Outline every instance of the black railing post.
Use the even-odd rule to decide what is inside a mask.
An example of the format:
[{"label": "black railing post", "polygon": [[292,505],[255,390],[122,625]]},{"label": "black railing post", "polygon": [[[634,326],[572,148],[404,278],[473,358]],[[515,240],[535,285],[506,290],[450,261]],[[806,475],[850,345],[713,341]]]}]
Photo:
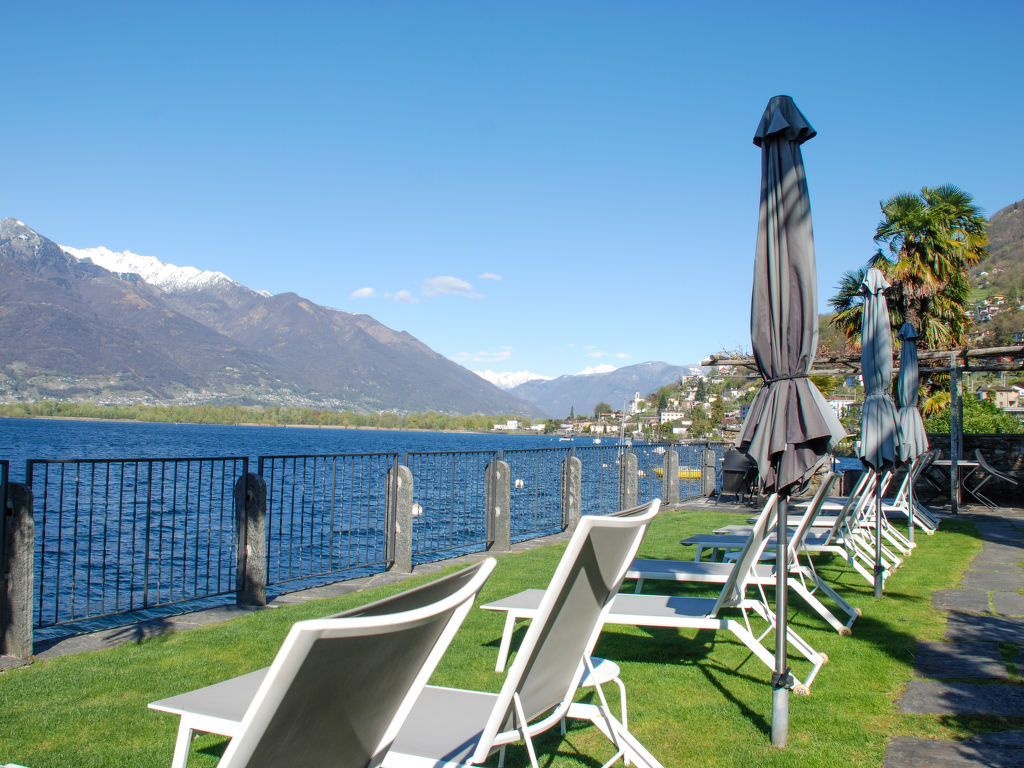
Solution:
[{"label": "black railing post", "polygon": [[413,537],[412,533],[413,509],[413,475],[409,467],[404,464],[395,464],[389,469],[387,487],[388,498],[386,502],[389,524],[387,533],[391,542],[388,548],[391,556],[393,570],[403,573],[411,573],[413,569],[412,562]]},{"label": "black railing post", "polygon": [[236,482],[234,492],[236,511],[237,559],[236,590],[236,601],[238,605],[266,606],[267,564],[266,535],[267,490],[265,480],[258,474],[245,473]]},{"label": "black railing post", "polygon": [[0,611],[0,653],[18,658],[29,659],[33,653],[33,615],[34,533],[33,500],[31,486],[18,483],[8,483],[6,508],[0,511],[7,529],[5,561],[5,573],[0,574],[0,601],[3,605]]},{"label": "black railing post", "polygon": [[625,452],[620,456],[619,471],[619,487],[618,510],[630,509],[637,506],[638,494],[638,483],[639,473],[637,456],[631,452]]},{"label": "black railing post", "polygon": [[485,471],[487,529],[486,534],[488,547],[498,552],[508,552],[511,548],[511,493],[510,468],[508,464],[500,459],[488,464]]},{"label": "black railing post", "polygon": [[663,469],[663,483],[662,500],[665,505],[676,505],[679,501],[679,455],[675,448],[666,448],[664,456]]},{"label": "black railing post", "polygon": [[567,532],[571,533],[575,530],[580,519],[582,507],[582,461],[575,456],[569,456],[562,462],[561,475],[561,488],[563,527]]}]

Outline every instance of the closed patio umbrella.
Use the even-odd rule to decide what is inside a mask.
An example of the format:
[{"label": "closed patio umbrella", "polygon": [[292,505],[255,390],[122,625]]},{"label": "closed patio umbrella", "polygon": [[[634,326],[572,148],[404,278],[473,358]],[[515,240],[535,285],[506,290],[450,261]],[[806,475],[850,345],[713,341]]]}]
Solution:
[{"label": "closed patio umbrella", "polygon": [[[919,335],[910,323],[906,321],[901,328],[898,337],[901,341],[900,361],[897,379],[898,409],[897,414],[900,444],[899,453],[900,462],[907,465],[907,471],[910,472],[914,461],[928,450],[928,439],[918,407],[919,371],[916,339]],[[908,539],[913,544],[914,536],[914,512],[913,477],[908,483]]]},{"label": "closed patio umbrella", "polygon": [[899,443],[896,408],[889,394],[892,371],[892,341],[889,314],[884,291],[890,286],[881,271],[871,267],[861,285],[861,291],[865,296],[862,318],[862,343],[861,358],[865,397],[862,413],[860,459],[875,470],[874,490],[876,519],[875,542],[874,591],[876,599],[882,596],[884,569],[881,564],[882,534],[882,502],[879,490],[879,476],[883,470],[893,468],[898,460]]},{"label": "closed patio umbrella", "polygon": [[[756,461],[761,492],[780,494],[776,552],[786,553],[788,496],[811,478],[833,444],[846,435],[837,418],[809,377],[818,339],[818,314],[816,269],[809,198],[800,145],[817,134],[789,96],[774,96],[767,105],[753,139],[762,152],[762,176],[751,307],[751,339],[753,352],[763,383],[751,406],[736,446]],[[788,727],[788,694],[790,679],[786,665],[787,589],[787,557],[777,557],[776,626],[776,667],[773,679],[772,744],[786,746]]]}]

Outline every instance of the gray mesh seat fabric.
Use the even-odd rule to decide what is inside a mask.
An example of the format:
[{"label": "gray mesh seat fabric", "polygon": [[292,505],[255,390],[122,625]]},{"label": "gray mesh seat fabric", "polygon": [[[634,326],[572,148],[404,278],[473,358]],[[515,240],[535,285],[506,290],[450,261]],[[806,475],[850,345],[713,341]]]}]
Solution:
[{"label": "gray mesh seat fabric", "polygon": [[524,741],[533,766],[538,765],[532,739],[538,734],[559,724],[565,717],[586,720],[597,726],[615,744],[615,754],[606,765],[622,757],[641,767],[656,768],[661,765],[611,712],[600,686],[596,687],[600,703],[592,704],[573,701],[612,601],[650,523],[660,506],[660,500],[608,517],[586,516],[581,519],[546,590],[538,590],[537,611],[499,693],[494,693],[426,686],[385,759],[384,766],[458,766],[479,764],[509,743]]},{"label": "gray mesh seat fabric", "polygon": [[496,563],[491,557],[473,566],[422,586],[331,617],[295,623],[270,667],[187,693],[150,703],[149,708],[181,716],[172,765],[181,768],[187,764],[190,744],[195,732],[212,732],[233,738],[219,764],[224,768],[268,766],[340,766],[356,768],[379,765],[402,723]]},{"label": "gray mesh seat fabric", "polygon": [[[819,517],[819,510],[838,476],[830,473],[821,485],[795,526],[788,547],[790,551],[789,570],[787,581],[790,590],[799,597],[837,632],[847,636],[860,613],[823,580],[810,563],[804,565],[797,559],[804,539]],[[724,584],[728,579],[733,568],[732,563],[684,560],[635,559],[626,577],[636,579],[635,592],[641,593],[646,580],[661,580],[689,583],[703,583]],[[768,604],[763,589],[776,586],[775,564],[764,563],[754,566],[749,583],[756,586],[763,603]],[[844,624],[816,596],[817,591],[827,595],[848,617]],[[772,514],[777,497],[772,495],[760,515]],[[745,525],[744,532],[748,534],[752,529]]]}]

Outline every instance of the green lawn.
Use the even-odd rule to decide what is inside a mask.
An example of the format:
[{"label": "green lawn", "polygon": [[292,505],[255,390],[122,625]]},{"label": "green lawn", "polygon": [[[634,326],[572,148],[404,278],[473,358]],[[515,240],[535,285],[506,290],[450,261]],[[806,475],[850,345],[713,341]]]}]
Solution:
[{"label": "green lawn", "polygon": [[[611,626],[603,633],[596,652],[619,662],[629,694],[630,728],[665,766],[881,766],[887,738],[893,733],[954,738],[995,724],[899,714],[893,703],[911,676],[915,640],[941,640],[946,616],[931,609],[930,596],[937,589],[954,587],[980,544],[970,523],[946,521],[936,537],[918,536],[919,549],[888,583],[885,599],[875,602],[869,585],[838,560],[822,562],[821,570],[863,614],[850,637],[840,637],[794,599],[790,620],[807,641],[829,656],[808,697],[791,696],[790,745],[785,751],[770,747],[770,673],[740,644],[724,634]],[[37,768],[65,766],[166,766],[170,762],[178,718],[147,710],[146,703],[268,665],[292,622],[341,610],[400,589],[393,587],[261,612],[209,627],[145,640],[107,651],[58,658],[0,675],[0,764],[9,761]],[[433,678],[434,683],[497,690],[502,680],[493,670],[504,614],[473,610]],[[550,546],[502,558],[480,597],[483,603],[528,587],[544,587],[564,547]],[[640,553],[648,557],[688,557],[678,539],[737,519],[734,515],[706,512],[665,512],[655,521]],[[571,728],[564,740],[555,733],[538,741],[544,766],[600,766],[610,755],[609,745],[594,728]],[[190,766],[215,765],[225,739],[206,735],[195,742]],[[509,750],[508,766],[528,765],[524,750]],[[791,658],[794,673],[802,677],[809,667],[802,657]],[[648,592],[660,586],[649,581]]]}]

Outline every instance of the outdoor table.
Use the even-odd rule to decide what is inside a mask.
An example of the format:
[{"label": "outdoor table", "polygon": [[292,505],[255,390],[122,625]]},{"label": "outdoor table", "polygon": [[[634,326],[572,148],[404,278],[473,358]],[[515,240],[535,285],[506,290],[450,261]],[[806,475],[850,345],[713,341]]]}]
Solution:
[{"label": "outdoor table", "polygon": [[[990,504],[972,492],[967,482],[980,468],[979,461],[963,459],[956,462],[959,470],[959,487],[957,491],[957,503],[959,504],[964,491],[977,502],[991,508]],[[953,460],[947,459],[934,460],[928,470],[930,481],[940,475],[944,478],[948,488],[949,472]],[[935,473],[936,469],[946,470],[943,473]]]}]

